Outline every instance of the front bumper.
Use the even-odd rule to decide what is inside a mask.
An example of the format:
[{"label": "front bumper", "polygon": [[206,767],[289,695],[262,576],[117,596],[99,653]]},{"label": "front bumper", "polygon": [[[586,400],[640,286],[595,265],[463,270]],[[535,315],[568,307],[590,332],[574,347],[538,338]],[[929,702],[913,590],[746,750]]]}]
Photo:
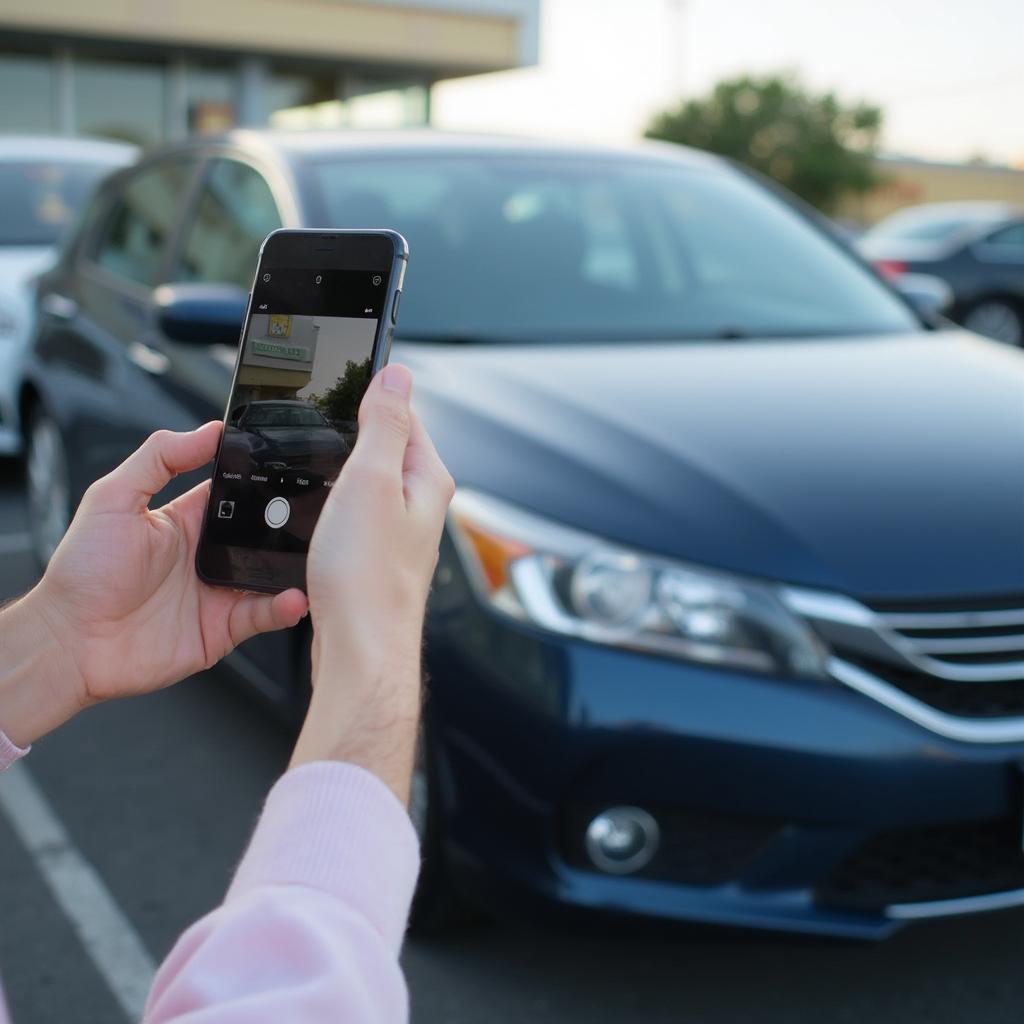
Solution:
[{"label": "front bumper", "polygon": [[[494,617],[471,600],[439,597],[431,616],[428,656],[432,681],[428,715],[440,767],[442,814],[449,853],[497,903],[532,894],[549,903],[655,917],[866,938],[883,938],[909,919],[1024,904],[1024,856],[1020,848],[1022,743],[973,745],[940,737],[842,684],[770,678],[707,668],[560,639]],[[638,806],[652,813],[662,829],[662,851],[637,875],[613,877],[589,866],[581,836],[593,813],[620,804]]]}]

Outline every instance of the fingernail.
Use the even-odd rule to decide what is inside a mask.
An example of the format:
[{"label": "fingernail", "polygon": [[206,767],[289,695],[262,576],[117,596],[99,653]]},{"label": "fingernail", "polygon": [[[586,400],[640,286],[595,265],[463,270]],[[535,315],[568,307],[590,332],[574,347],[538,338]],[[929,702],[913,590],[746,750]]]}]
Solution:
[{"label": "fingernail", "polygon": [[408,398],[411,390],[412,380],[411,374],[406,367],[397,364],[385,367],[381,373],[382,387],[387,390],[399,393],[404,398]]}]

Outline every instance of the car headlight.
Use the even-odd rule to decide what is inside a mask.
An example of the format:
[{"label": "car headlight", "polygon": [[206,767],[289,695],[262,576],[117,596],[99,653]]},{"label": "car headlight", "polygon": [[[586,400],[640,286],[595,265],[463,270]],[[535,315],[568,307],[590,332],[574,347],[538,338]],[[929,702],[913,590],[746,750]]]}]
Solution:
[{"label": "car headlight", "polygon": [[460,488],[449,512],[450,531],[473,586],[486,604],[501,613],[561,635],[577,637],[601,644],[650,652],[708,664],[807,677],[826,678],[826,650],[807,625],[782,605],[772,585],[635,551],[558,524],[489,496]]}]

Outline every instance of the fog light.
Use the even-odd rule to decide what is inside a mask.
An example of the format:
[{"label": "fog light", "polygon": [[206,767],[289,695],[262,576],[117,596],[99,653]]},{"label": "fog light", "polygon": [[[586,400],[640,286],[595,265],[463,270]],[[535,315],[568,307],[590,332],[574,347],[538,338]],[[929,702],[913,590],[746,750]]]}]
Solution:
[{"label": "fog light", "polygon": [[607,810],[596,816],[588,825],[585,836],[586,851],[594,865],[603,871],[616,874],[626,874],[638,871],[649,863],[658,849],[660,838],[660,831],[654,818],[644,810],[634,807],[615,807]]}]

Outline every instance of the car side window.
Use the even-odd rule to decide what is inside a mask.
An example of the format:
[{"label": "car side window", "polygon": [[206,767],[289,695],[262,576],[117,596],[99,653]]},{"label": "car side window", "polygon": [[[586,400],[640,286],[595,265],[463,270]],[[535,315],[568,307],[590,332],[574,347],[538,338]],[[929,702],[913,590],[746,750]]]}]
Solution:
[{"label": "car side window", "polygon": [[114,275],[145,285],[154,286],[158,284],[172,233],[177,222],[181,198],[186,187],[193,161],[177,158],[144,170],[128,179],[121,193],[113,202],[105,224],[97,236],[92,252],[94,262]]},{"label": "car side window", "polygon": [[1024,223],[1018,223],[1000,229],[989,235],[985,241],[987,245],[996,246],[1001,250],[1011,253],[1024,255]]},{"label": "car side window", "polygon": [[266,235],[282,225],[281,217],[269,186],[262,174],[250,165],[229,158],[217,158],[210,161],[192,221],[187,230],[176,278],[181,281],[236,284],[247,289],[251,283],[260,246]]}]

